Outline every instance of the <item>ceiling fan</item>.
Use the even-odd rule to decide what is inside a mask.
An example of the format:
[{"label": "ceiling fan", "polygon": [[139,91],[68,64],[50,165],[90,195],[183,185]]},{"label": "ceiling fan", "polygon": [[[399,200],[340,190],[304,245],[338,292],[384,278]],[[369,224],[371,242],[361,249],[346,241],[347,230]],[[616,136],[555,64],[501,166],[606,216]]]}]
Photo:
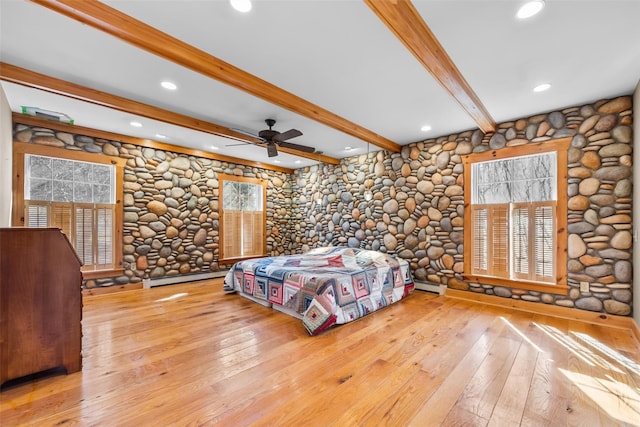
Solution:
[{"label": "ceiling fan", "polygon": [[278,155],[277,146],[279,146],[307,153],[311,153],[315,152],[315,148],[292,143],[285,141],[303,135],[300,131],[295,129],[291,129],[285,132],[280,132],[272,129],[276,122],[274,119],[266,119],[265,121],[269,129],[261,130],[257,135],[238,129],[231,129],[262,140],[263,141],[255,144],[266,146],[268,155],[270,157],[274,157]]}]

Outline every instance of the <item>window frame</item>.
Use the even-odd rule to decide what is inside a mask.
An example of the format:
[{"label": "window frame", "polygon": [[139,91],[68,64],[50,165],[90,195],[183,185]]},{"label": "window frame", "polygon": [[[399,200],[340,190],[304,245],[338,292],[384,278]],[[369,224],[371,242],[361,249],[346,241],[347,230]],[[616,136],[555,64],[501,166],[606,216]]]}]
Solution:
[{"label": "window frame", "polygon": [[100,154],[91,153],[22,142],[14,142],[13,173],[12,225],[18,227],[25,227],[25,209],[26,205],[24,197],[25,171],[25,156],[29,154],[71,160],[110,165],[115,166],[115,190],[113,252],[113,268],[100,270],[82,270],[83,280],[117,276],[123,273],[122,260],[123,204],[123,192],[124,186],[123,181],[126,159]]},{"label": "window frame", "polygon": [[[219,187],[219,218],[220,222],[219,245],[220,252],[219,263],[231,263],[247,259],[266,256],[266,223],[267,213],[266,204],[267,206],[266,193],[267,185],[264,179],[239,176],[218,173]],[[230,181],[257,185],[262,188],[262,211],[261,215],[262,231],[262,250],[260,254],[236,257],[225,254],[225,221],[224,198],[224,181]],[[245,238],[243,236],[239,238]]]},{"label": "window frame", "polygon": [[[569,288],[567,281],[567,223],[568,219],[567,206],[568,151],[571,141],[571,136],[547,141],[542,143],[534,143],[471,154],[462,156],[464,171],[464,271],[462,275],[465,280],[480,283],[550,293],[567,295]],[[530,155],[540,154],[548,152],[556,152],[557,158],[557,170],[556,174],[557,186],[557,200],[555,204],[556,249],[555,284],[533,280],[513,279],[482,274],[472,273],[472,247],[473,243],[472,228],[472,197],[471,166],[475,163],[493,160],[499,160]],[[507,232],[512,233],[511,226]],[[508,261],[511,262],[511,254]]]}]

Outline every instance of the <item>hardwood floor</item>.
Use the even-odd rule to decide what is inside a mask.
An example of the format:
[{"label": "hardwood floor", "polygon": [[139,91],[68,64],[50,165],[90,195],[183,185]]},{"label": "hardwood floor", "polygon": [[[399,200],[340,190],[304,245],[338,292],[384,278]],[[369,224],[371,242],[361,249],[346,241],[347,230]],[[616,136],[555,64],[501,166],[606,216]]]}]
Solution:
[{"label": "hardwood floor", "polygon": [[489,426],[640,425],[640,353],[638,343],[628,331],[471,303],[417,291],[403,301],[350,324],[340,326],[311,338],[297,319],[256,304],[238,296],[222,294],[220,280],[85,297],[83,328],[83,371],[69,375],[53,375],[4,388],[0,395],[0,421],[3,426],[23,425],[162,426],[166,425],[353,426],[423,426],[458,425]]}]

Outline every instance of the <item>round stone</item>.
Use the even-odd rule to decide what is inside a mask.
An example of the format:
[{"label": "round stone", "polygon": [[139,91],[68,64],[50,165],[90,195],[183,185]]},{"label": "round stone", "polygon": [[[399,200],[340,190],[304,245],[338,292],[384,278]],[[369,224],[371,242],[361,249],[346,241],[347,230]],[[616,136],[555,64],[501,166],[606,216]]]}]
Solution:
[{"label": "round stone", "polygon": [[614,191],[615,196],[619,198],[625,197],[629,197],[631,194],[632,189],[632,185],[629,179],[623,179],[616,184]]},{"label": "round stone", "polygon": [[607,313],[615,315],[619,315],[624,316],[631,314],[631,306],[628,304],[611,299],[609,299],[604,301],[604,307]]},{"label": "round stone", "polygon": [[579,211],[588,209],[590,205],[589,203],[589,199],[588,198],[581,195],[576,195],[578,196],[571,197],[568,202],[568,205],[569,209]]},{"label": "round stone", "polygon": [[611,134],[614,139],[619,142],[627,143],[631,143],[632,139],[632,132],[631,127],[627,126],[617,126],[612,130]]},{"label": "round stone", "polygon": [[568,254],[570,258],[578,258],[586,253],[587,248],[584,242],[579,235],[575,234],[570,234],[568,238]]},{"label": "round stone", "polygon": [[190,163],[188,158],[184,157],[177,157],[170,161],[170,167],[177,169],[183,170],[185,171],[190,168]]},{"label": "round stone", "polygon": [[205,229],[201,228],[201,229],[197,231],[193,239],[193,243],[197,246],[204,246],[206,242],[207,237],[207,233]]},{"label": "round stone", "polygon": [[446,251],[442,248],[437,246],[430,245],[427,249],[427,256],[432,260],[440,258],[445,252]]},{"label": "round stone", "polygon": [[612,238],[610,243],[613,248],[622,250],[631,248],[632,244],[632,236],[630,232],[626,230],[623,230],[616,233]]},{"label": "round stone", "polygon": [[394,199],[389,199],[383,206],[383,211],[388,214],[391,215],[396,214],[398,210],[399,206],[398,202]]},{"label": "round stone", "polygon": [[163,203],[155,200],[151,200],[147,205],[147,209],[158,216],[160,216],[167,212],[167,206]]},{"label": "round stone", "polygon": [[607,102],[598,108],[598,111],[605,114],[618,113],[632,108],[631,97],[629,96],[622,96]]},{"label": "round stone", "polygon": [[631,174],[631,168],[627,166],[610,166],[601,168],[594,173],[595,177],[601,180],[618,181],[625,178],[629,177]]},{"label": "round stone", "polygon": [[617,116],[613,114],[608,114],[601,117],[598,121],[594,127],[595,130],[599,132],[605,132],[610,130],[614,128],[617,123]]},{"label": "round stone", "polygon": [[489,147],[492,149],[498,149],[503,148],[506,144],[506,139],[503,135],[499,133],[495,133],[490,139],[489,143]]},{"label": "round stone", "polygon": [[422,180],[424,181],[419,181],[416,187],[417,190],[421,193],[425,195],[429,195],[433,192],[434,188],[434,184],[430,181]]},{"label": "round stone", "polygon": [[388,233],[384,235],[383,240],[384,247],[390,252],[394,251],[397,246],[397,241],[396,237],[392,234]]},{"label": "round stone", "polygon": [[588,178],[579,183],[579,193],[585,196],[589,196],[594,194],[598,192],[600,185],[600,181],[595,178]]},{"label": "round stone", "polygon": [[601,164],[601,162],[600,158],[596,152],[592,151],[587,151],[589,152],[585,152],[581,159],[581,163],[586,167],[590,169],[595,170],[599,168]]},{"label": "round stone", "polygon": [[139,228],[140,234],[143,239],[155,237],[156,233],[155,231],[148,227],[142,224]]},{"label": "round stone", "polygon": [[617,157],[631,153],[631,145],[624,143],[616,143],[610,144],[605,146],[600,149],[598,153],[602,158],[609,157]]},{"label": "round stone", "polygon": [[443,216],[440,210],[436,209],[432,207],[429,207],[427,211],[427,214],[431,220],[438,221],[440,221],[441,220]]},{"label": "round stone", "polygon": [[613,273],[617,281],[621,282],[626,283],[630,282],[632,277],[632,266],[630,262],[625,260],[620,260],[622,261],[617,261],[614,265],[614,271]]},{"label": "round stone", "polygon": [[512,293],[511,289],[499,286],[497,286],[493,288],[493,290],[495,295],[501,297],[507,298],[511,298],[512,294]]},{"label": "round stone", "polygon": [[575,306],[580,309],[598,312],[602,311],[603,307],[602,302],[598,298],[592,297],[587,297],[585,298],[581,298],[575,301]]}]

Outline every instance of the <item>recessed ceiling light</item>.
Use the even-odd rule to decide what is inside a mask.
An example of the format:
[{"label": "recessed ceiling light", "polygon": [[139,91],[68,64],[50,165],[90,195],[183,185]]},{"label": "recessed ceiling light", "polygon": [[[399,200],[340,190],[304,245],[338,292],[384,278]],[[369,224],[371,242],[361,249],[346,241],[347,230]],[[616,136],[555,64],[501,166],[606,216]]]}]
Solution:
[{"label": "recessed ceiling light", "polygon": [[142,127],[142,124],[139,122],[135,121],[131,121],[130,124],[131,126],[136,127]]},{"label": "recessed ceiling light", "polygon": [[252,5],[251,0],[230,0],[230,3],[232,7],[236,10],[240,12],[245,13],[249,12],[252,8]]},{"label": "recessed ceiling light", "polygon": [[301,162],[300,160],[297,160],[293,163],[298,164],[302,163]]},{"label": "recessed ceiling light", "polygon": [[175,83],[168,81],[162,81],[161,84],[162,87],[168,90],[175,90],[177,89],[177,85]]},{"label": "recessed ceiling light", "polygon": [[219,147],[212,145],[210,148],[213,150],[219,150]]},{"label": "recessed ceiling light", "polygon": [[279,160],[274,160],[274,163],[278,164],[281,163]]},{"label": "recessed ceiling light", "polygon": [[351,146],[347,146],[343,149],[345,149],[345,151],[349,151],[353,149],[352,148]]},{"label": "recessed ceiling light", "polygon": [[534,87],[533,91],[536,92],[542,92],[548,90],[551,86],[552,85],[548,83],[544,83]]},{"label": "recessed ceiling light", "polygon": [[520,19],[526,19],[531,17],[535,15],[541,11],[544,6],[544,0],[534,0],[526,3],[521,6],[516,15]]},{"label": "recessed ceiling light", "polygon": [[424,132],[430,131],[433,128],[429,125],[425,125],[423,126],[422,126],[420,130]]},{"label": "recessed ceiling light", "polygon": [[166,137],[166,135],[161,134],[157,133],[155,136],[158,138],[163,139],[167,138]]}]

